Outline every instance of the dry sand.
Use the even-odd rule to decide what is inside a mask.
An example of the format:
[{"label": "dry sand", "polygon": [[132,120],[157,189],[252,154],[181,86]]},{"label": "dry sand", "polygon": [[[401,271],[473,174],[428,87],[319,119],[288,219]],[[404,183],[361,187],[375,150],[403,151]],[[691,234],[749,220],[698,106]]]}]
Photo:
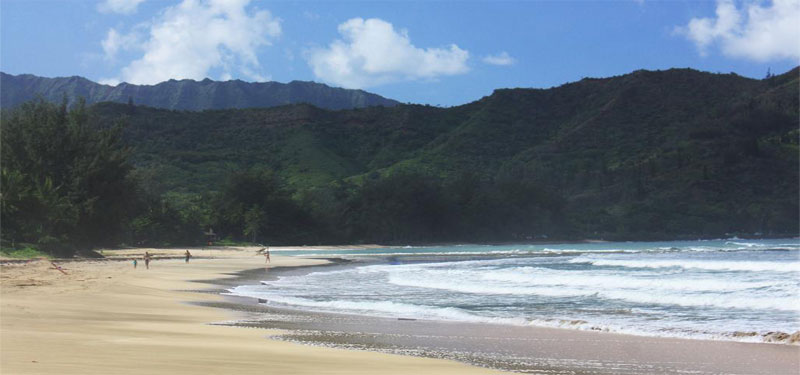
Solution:
[{"label": "dry sand", "polygon": [[[67,274],[62,274],[45,260],[21,264],[4,264],[0,268],[0,374],[340,374],[487,374],[497,372],[450,361],[306,346],[265,339],[278,331],[210,325],[206,323],[238,319],[234,312],[192,305],[186,302],[215,300],[223,297],[189,291],[212,286],[189,281],[224,277],[235,272],[264,266],[264,258],[251,249],[231,249],[191,250],[195,258],[187,265],[180,258],[184,250],[149,249],[156,257],[147,271],[142,260],[136,270],[130,261],[93,261],[60,263]],[[324,261],[273,256],[271,266],[298,266]],[[105,251],[103,255],[123,258],[143,255],[144,249],[121,251]]]}]

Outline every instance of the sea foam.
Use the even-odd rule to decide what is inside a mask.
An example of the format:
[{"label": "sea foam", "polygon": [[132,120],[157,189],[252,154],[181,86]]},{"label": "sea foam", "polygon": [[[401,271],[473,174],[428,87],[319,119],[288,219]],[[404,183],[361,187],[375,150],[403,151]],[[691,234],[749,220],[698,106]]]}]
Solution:
[{"label": "sea foam", "polygon": [[785,263],[783,262],[747,261],[704,261],[682,260],[630,260],[608,259],[576,258],[570,261],[572,263],[588,263],[598,266],[609,266],[635,268],[668,268],[672,267],[688,269],[692,268],[708,270],[733,271],[762,271],[785,272],[800,272],[800,262]]},{"label": "sea foam", "polygon": [[[800,326],[800,244],[789,240],[716,240],[648,243],[558,244],[547,245],[477,246],[394,248],[352,251],[350,257],[385,256],[391,263],[346,266],[333,269],[320,268],[305,275],[288,275],[256,285],[233,288],[231,293],[265,300],[274,305],[324,311],[391,317],[575,328],[661,336],[754,341],[772,332],[796,332]],[[756,332],[744,336],[734,332]]]}]

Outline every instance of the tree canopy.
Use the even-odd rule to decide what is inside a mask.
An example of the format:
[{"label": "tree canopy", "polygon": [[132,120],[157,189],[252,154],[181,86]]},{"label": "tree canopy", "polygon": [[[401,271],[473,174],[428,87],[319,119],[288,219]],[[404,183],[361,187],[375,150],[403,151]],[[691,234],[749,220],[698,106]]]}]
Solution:
[{"label": "tree canopy", "polygon": [[110,124],[92,124],[86,107],[82,101],[69,110],[64,102],[60,105],[48,103],[40,99],[3,114],[2,123],[2,164],[0,171],[2,178],[2,240],[6,241],[34,243],[54,254],[69,255],[76,249],[116,243],[120,238],[129,208],[131,189],[126,179],[132,167],[127,161],[131,150],[121,143],[121,127]]}]

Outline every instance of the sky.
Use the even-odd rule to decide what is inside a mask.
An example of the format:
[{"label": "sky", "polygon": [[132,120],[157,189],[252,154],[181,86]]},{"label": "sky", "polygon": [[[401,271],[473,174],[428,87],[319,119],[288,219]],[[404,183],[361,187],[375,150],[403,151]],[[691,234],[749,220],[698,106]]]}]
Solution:
[{"label": "sky", "polygon": [[491,94],[494,89],[516,87],[548,88],[590,77],[609,77],[643,69],[687,68],[761,78],[769,71],[780,74],[800,64],[800,0],[616,1],[278,1],[221,0],[0,0],[0,70],[10,74],[33,74],[47,77],[82,76],[94,81],[112,85],[120,83],[153,84],[170,79],[201,79],[289,82],[293,80],[314,81],[340,87],[361,89],[404,102],[446,106],[461,105]]}]

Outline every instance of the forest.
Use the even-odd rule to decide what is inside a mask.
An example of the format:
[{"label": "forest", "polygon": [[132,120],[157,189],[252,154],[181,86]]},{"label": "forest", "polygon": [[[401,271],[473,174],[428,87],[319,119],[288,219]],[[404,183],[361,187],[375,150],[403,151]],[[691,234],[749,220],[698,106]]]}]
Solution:
[{"label": "forest", "polygon": [[31,246],[61,257],[103,246],[201,245],[209,228],[220,235],[222,243],[311,244],[378,243],[385,244],[486,243],[594,239],[619,240],[691,239],[733,236],[793,236],[798,234],[798,69],[762,80],[682,69],[639,71],[616,77],[584,80],[549,89],[501,89],[478,101],[449,109],[420,105],[379,106],[337,111],[299,104],[268,108],[185,111],[159,109],[130,103],[66,104],[36,99],[14,109],[2,109],[2,247],[9,248]]}]

